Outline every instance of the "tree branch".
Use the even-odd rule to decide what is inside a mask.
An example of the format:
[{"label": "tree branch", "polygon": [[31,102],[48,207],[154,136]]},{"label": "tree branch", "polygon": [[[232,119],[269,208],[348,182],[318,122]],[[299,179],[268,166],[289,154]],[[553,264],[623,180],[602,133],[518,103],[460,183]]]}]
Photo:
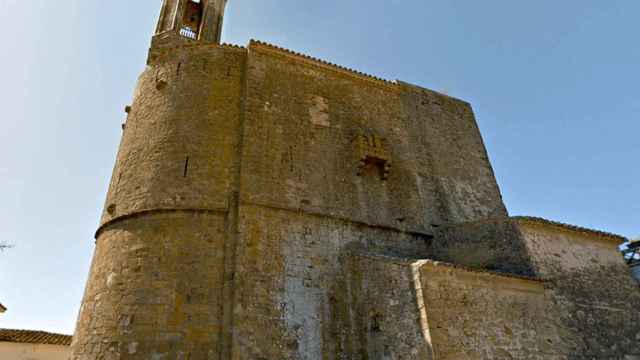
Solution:
[{"label": "tree branch", "polygon": [[0,242],[0,251],[5,251],[3,250],[9,249],[14,247],[15,246],[4,242]]}]

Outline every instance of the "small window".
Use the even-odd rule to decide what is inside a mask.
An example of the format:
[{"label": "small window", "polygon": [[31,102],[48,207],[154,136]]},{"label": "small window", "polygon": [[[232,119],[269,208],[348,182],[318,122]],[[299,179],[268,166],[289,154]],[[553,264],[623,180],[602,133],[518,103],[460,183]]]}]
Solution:
[{"label": "small window", "polygon": [[357,175],[360,176],[370,173],[377,174],[383,181],[388,179],[391,167],[391,158],[385,140],[377,135],[371,134],[359,134],[356,138],[355,144],[360,164],[359,165]]}]

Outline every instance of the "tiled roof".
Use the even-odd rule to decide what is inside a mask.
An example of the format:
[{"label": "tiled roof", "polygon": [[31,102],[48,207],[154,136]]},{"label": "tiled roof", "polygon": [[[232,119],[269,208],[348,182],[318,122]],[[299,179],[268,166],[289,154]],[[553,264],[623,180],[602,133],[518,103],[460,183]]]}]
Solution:
[{"label": "tiled roof", "polygon": [[388,86],[397,87],[397,82],[392,81],[368,74],[349,68],[329,62],[324,60],[300,53],[258,40],[250,39],[249,48],[254,48],[259,47],[272,50],[288,56],[297,58],[304,61],[341,72],[342,72],[371,81]]},{"label": "tiled roof", "polygon": [[586,233],[603,237],[618,241],[621,243],[629,241],[626,237],[619,235],[603,231],[591,229],[569,224],[563,223],[542,218],[538,217],[521,216],[511,217],[518,221],[528,222],[559,227],[568,230],[579,232]]},{"label": "tiled roof", "polygon": [[72,336],[60,334],[50,333],[42,331],[22,330],[0,329],[0,342],[24,343],[33,344],[41,344],[58,345],[69,346],[72,340]]}]

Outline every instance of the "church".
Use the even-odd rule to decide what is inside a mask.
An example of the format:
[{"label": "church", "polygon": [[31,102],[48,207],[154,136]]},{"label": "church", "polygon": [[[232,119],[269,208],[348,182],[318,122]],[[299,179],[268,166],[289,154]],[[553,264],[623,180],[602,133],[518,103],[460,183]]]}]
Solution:
[{"label": "church", "polygon": [[507,212],[470,103],[403,81],[388,81],[259,41],[252,41],[245,47],[219,43],[226,0],[164,0],[147,61],[122,125],[123,134],[96,239],[96,248],[71,348],[73,360],[120,359],[184,360],[375,359],[640,359],[640,291],[617,247],[628,240],[622,236],[534,217],[511,217]]}]

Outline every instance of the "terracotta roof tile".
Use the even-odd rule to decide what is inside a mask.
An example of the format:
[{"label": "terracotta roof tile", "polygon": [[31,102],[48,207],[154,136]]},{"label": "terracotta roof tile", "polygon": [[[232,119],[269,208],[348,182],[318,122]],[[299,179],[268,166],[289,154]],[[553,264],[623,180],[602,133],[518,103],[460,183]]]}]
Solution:
[{"label": "terracotta roof tile", "polygon": [[618,241],[621,243],[629,241],[626,237],[619,235],[603,231],[591,229],[574,225],[563,223],[542,218],[538,217],[522,216],[511,217],[518,221],[534,223],[558,227],[568,230],[579,232],[586,233],[603,237]]},{"label": "terracotta roof tile", "polygon": [[58,334],[41,331],[23,330],[0,329],[0,342],[24,343],[33,344],[42,344],[57,345],[70,346],[73,337],[69,335]]},{"label": "terracotta roof tile", "polygon": [[389,86],[398,86],[397,82],[385,79],[336,64],[317,58],[268,43],[262,41],[251,39],[249,44],[249,48],[260,47],[273,50],[285,54],[302,59],[315,64],[351,74],[355,76]]}]

